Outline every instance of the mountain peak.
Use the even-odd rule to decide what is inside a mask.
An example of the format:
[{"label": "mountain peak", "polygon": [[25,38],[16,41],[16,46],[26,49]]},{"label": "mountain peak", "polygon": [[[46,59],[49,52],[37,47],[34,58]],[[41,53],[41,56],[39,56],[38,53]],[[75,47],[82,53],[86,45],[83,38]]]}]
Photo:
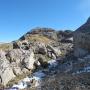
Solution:
[{"label": "mountain peak", "polygon": [[83,32],[83,33],[88,32],[90,31],[90,17],[89,17],[86,22],[86,23],[79,27],[76,31]]},{"label": "mountain peak", "polygon": [[90,16],[87,21],[87,23],[90,23]]}]

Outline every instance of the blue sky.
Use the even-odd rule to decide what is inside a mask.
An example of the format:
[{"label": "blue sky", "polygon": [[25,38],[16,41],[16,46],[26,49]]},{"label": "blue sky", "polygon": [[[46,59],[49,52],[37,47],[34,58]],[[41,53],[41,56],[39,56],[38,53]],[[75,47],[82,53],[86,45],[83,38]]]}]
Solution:
[{"label": "blue sky", "polygon": [[18,38],[31,29],[37,27],[50,27],[59,30],[69,29],[73,30],[77,29],[80,25],[84,23],[90,15],[90,0],[0,0],[0,42],[7,42],[18,39]]}]

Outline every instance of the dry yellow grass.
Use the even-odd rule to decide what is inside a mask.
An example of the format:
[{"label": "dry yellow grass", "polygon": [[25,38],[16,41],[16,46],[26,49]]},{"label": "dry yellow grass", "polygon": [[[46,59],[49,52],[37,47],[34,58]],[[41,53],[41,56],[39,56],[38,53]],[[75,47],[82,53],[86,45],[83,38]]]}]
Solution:
[{"label": "dry yellow grass", "polygon": [[0,44],[0,50],[9,50],[13,48],[12,44],[10,43],[2,43],[4,44]]},{"label": "dry yellow grass", "polygon": [[41,42],[47,44],[51,42],[52,40],[42,35],[31,35],[25,38],[30,41],[36,41]]}]

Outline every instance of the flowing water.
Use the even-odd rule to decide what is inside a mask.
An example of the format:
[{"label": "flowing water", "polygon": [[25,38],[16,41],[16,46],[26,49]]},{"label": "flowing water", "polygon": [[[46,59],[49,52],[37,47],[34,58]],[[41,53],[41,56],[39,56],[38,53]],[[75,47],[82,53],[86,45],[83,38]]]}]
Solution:
[{"label": "flowing water", "polygon": [[[32,82],[35,81],[35,83],[34,87],[36,87],[40,85],[42,79],[46,76],[48,75],[42,70],[40,70],[36,71],[36,72],[31,75],[33,76],[28,77],[30,76],[28,76],[22,80],[19,81],[18,84],[14,84],[10,90],[13,90],[24,89],[28,87],[32,87]],[[48,71],[49,71],[53,68],[55,68],[58,64],[59,63],[55,60],[51,60],[49,61],[48,62],[49,66],[48,67]]]},{"label": "flowing water", "polygon": [[[42,79],[44,79],[47,75],[52,73],[53,75],[54,73],[57,69],[58,68],[55,68],[59,66],[59,70],[63,70],[65,72],[71,71],[72,67],[72,63],[71,65],[66,63],[61,65],[58,63],[58,60],[52,60],[48,61],[49,66],[48,67],[45,72],[44,70],[39,70],[35,72],[30,76],[28,76],[25,78],[19,81],[18,84],[15,84],[12,86],[13,87],[8,90],[16,90],[25,89],[29,87],[29,88],[32,87],[36,87],[40,86],[40,85],[42,81]],[[72,73],[72,74],[76,75],[74,74],[79,74],[85,72],[90,72],[90,66],[86,66],[88,67],[85,67]],[[35,81],[34,86],[33,83],[32,85],[33,81]],[[48,71],[48,73],[46,72],[47,71]]]}]

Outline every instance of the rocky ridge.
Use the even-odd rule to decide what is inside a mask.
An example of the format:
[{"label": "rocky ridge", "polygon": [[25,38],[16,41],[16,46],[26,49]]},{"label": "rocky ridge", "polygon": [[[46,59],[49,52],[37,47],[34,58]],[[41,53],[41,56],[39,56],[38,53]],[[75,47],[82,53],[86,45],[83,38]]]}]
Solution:
[{"label": "rocky ridge", "polygon": [[[0,83],[5,86],[7,85],[9,81],[13,80],[19,76],[20,75],[26,74],[25,75],[29,74],[34,70],[41,67],[43,68],[47,68],[48,64],[48,60],[59,58],[61,56],[65,54],[70,50],[71,50],[72,46],[73,46],[72,43],[66,42],[64,43],[69,45],[65,46],[64,48],[64,44],[59,41],[61,40],[58,40],[60,36],[64,38],[65,37],[68,35],[65,36],[65,34],[63,37],[64,31],[61,32],[63,33],[58,32],[50,28],[37,28],[35,29],[34,29],[29,32],[28,32],[19,39],[19,40],[11,42],[12,43],[5,44],[1,44],[0,47],[1,45],[0,58],[0,68],[1,66],[0,71],[1,71],[0,74]],[[61,44],[62,48],[63,46],[62,51],[59,45]],[[8,78],[5,78],[5,76],[8,76]],[[71,35],[70,39],[72,37]],[[70,34],[72,33],[71,31]],[[64,33],[66,34],[66,32]],[[69,47],[71,48],[68,48]],[[7,73],[8,72],[10,73]]]},{"label": "rocky ridge", "polygon": [[[11,42],[12,48],[10,48],[6,49],[6,47],[0,51],[0,76],[0,81],[5,87],[6,85],[9,87],[13,86],[13,88],[16,87],[21,88],[25,90],[31,90],[29,89],[38,90],[89,90],[90,88],[90,63],[89,42],[90,37],[89,36],[90,18],[89,18],[86,23],[79,28],[74,32],[70,31],[71,30],[61,31],[56,31],[50,28],[36,28],[30,31],[21,37],[19,40]],[[22,76],[23,78],[22,80],[21,78],[14,82],[20,75],[20,77]],[[8,78],[5,78],[5,76],[8,76]],[[29,77],[25,78],[27,75]],[[26,75],[24,77],[22,75]],[[19,83],[17,82],[20,81]],[[74,38],[74,42],[73,40]]]}]

